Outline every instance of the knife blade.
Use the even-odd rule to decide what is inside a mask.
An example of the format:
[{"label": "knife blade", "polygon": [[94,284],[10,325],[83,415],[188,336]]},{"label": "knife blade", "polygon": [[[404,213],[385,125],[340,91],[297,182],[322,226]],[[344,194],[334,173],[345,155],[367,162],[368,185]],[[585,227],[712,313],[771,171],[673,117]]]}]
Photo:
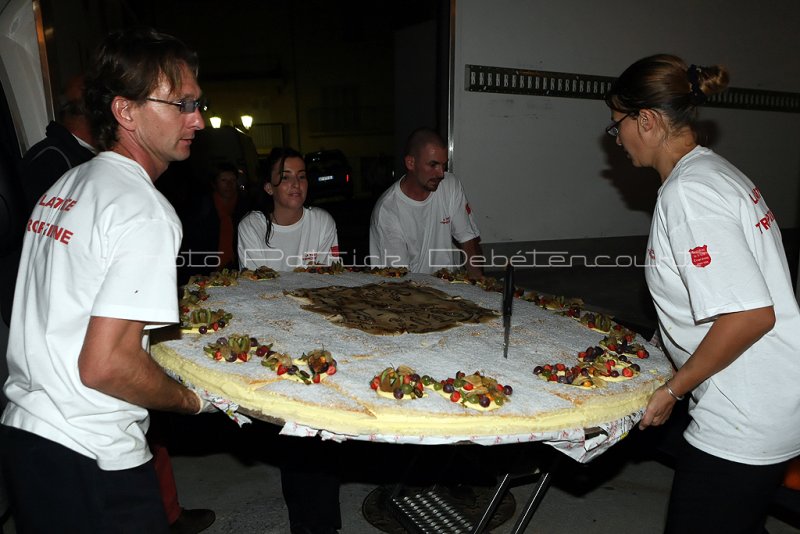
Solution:
[{"label": "knife blade", "polygon": [[504,284],[502,308],[504,332],[503,351],[504,358],[507,358],[513,303],[515,289],[514,284],[514,270],[513,265],[509,262],[506,269]]}]

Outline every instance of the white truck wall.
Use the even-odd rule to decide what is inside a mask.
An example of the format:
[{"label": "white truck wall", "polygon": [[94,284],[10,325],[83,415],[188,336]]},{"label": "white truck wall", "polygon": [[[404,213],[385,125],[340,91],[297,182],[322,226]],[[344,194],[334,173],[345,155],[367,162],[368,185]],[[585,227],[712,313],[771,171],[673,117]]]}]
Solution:
[{"label": "white truck wall", "polygon": [[46,97],[42,74],[40,50],[37,38],[37,22],[35,17],[33,0],[9,0],[0,4],[0,71],[0,79],[8,99],[22,153],[45,136],[45,127],[49,120],[46,104],[50,98]]},{"label": "white truck wall", "polygon": [[[672,52],[697,65],[723,64],[731,70],[731,87],[800,93],[799,31],[800,1],[777,0],[760,7],[747,0],[677,0],[668,3],[645,0],[615,0],[605,3],[576,0],[556,2],[512,0],[456,0],[451,141],[453,145],[451,167],[464,185],[480,226],[483,244],[647,235],[658,179],[652,171],[634,170],[604,130],[610,121],[610,112],[602,100],[466,92],[464,71],[467,64],[617,77],[631,62],[653,53]],[[798,227],[800,113],[714,108],[703,108],[700,119],[713,122],[716,134],[709,145],[742,169],[756,182],[783,228]]]}]

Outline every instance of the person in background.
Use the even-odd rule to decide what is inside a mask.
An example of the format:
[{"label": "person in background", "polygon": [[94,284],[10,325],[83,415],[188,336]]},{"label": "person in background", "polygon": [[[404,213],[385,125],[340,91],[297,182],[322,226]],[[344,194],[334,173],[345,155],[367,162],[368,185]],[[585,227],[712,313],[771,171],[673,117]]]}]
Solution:
[{"label": "person in background", "polygon": [[[338,239],[334,220],[327,212],[319,208],[304,207],[308,186],[305,163],[301,154],[293,149],[285,147],[273,149],[263,170],[266,174],[258,205],[259,209],[248,214],[239,224],[238,249],[240,265],[244,268],[255,269],[262,265],[279,271],[290,271],[299,266],[311,264],[329,265],[338,259]],[[282,455],[280,464],[282,491],[288,509],[291,534],[328,534],[337,532],[341,527],[341,516],[339,499],[340,481],[338,465],[322,465],[296,461],[297,458],[337,457],[341,453],[335,449],[341,444],[317,442],[306,438],[285,437],[282,445],[288,453]],[[313,510],[309,510],[309,503],[313,503]]]},{"label": "person in background", "polygon": [[240,267],[254,270],[263,265],[278,271],[289,271],[305,265],[329,265],[339,261],[338,239],[335,221],[324,209],[304,206],[308,190],[305,162],[301,154],[292,148],[274,148],[267,159],[263,191],[259,191],[256,210],[250,212],[240,222],[238,228],[238,254]]},{"label": "person in background", "polygon": [[[84,79],[81,74],[69,79],[59,100],[58,121],[50,121],[46,128],[46,137],[31,147],[25,154],[20,164],[19,173],[20,179],[19,188],[22,195],[23,205],[21,209],[26,219],[31,210],[44,192],[62,175],[71,168],[92,158],[95,154],[89,125],[85,115],[83,100],[83,89]],[[21,233],[19,239],[15,241],[14,250],[2,259],[0,270],[4,277],[16,277],[21,249]],[[13,300],[13,285],[2,285],[0,289],[0,304],[4,321],[9,324]]]},{"label": "person in background", "polygon": [[406,174],[385,191],[375,204],[371,217],[369,236],[371,266],[406,266],[411,272],[430,274],[441,268],[465,268],[471,278],[483,277],[483,269],[476,260],[482,254],[478,229],[473,219],[472,212],[460,181],[451,173],[446,172],[448,159],[446,143],[438,133],[428,128],[420,128],[412,133],[407,140],[404,159]]},{"label": "person in background", "polygon": [[191,274],[208,274],[212,271],[218,271],[225,268],[239,271],[237,244],[238,239],[237,226],[246,211],[246,197],[239,189],[239,169],[230,162],[222,162],[214,166],[210,176],[210,191],[206,192],[192,203],[193,208],[184,214],[184,245],[181,250],[187,254],[185,270]]},{"label": "person in background", "polygon": [[46,128],[46,137],[31,147],[24,156],[20,168],[22,189],[25,197],[26,211],[30,211],[44,192],[48,189],[68,170],[91,159],[96,152],[89,122],[86,114],[84,102],[84,75],[78,75],[71,78],[65,86],[59,108],[59,120],[50,122]]},{"label": "person in background", "polygon": [[657,311],[662,342],[677,369],[674,376],[652,394],[639,427],[665,424],[678,400],[690,394],[689,422],[677,463],[669,504],[666,533],[762,533],[769,504],[782,481],[788,460],[800,454],[800,391],[795,378],[800,372],[800,318],[778,225],[759,188],[734,165],[698,143],[693,126],[699,104],[727,87],[729,75],[725,67],[688,65],[676,56],[663,54],[644,58],[630,65],[612,85],[606,97],[613,123],[607,129],[635,166],[656,169],[661,181],[647,248],[646,280]]},{"label": "person in background", "polygon": [[[167,376],[145,351],[149,329],[178,321],[175,259],[181,239],[181,225],[172,207],[153,185],[171,161],[187,159],[194,132],[202,129],[196,55],[174,37],[143,29],[111,33],[99,47],[86,82],[86,107],[99,155],[67,172],[42,194],[31,213],[24,240],[12,314],[7,355],[10,375],[3,389],[8,402],[0,420],[0,467],[9,492],[11,512],[19,532],[168,532],[168,523],[145,435],[149,425],[148,408],[190,414],[209,410],[209,402]],[[48,513],[42,513],[42,502],[47,503]]]}]

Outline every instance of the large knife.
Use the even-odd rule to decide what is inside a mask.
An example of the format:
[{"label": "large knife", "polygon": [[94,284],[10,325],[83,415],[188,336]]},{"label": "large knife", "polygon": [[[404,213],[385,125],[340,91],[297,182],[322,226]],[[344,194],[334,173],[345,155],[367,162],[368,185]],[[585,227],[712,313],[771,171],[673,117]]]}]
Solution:
[{"label": "large knife", "polygon": [[513,301],[515,292],[514,281],[514,268],[510,261],[506,268],[504,284],[502,308],[504,332],[503,351],[504,358],[507,358]]}]

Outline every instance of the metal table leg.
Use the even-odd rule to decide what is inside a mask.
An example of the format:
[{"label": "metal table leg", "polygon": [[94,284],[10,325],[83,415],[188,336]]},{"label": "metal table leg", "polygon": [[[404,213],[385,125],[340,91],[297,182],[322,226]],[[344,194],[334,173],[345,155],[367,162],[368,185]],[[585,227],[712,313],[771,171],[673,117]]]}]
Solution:
[{"label": "metal table leg", "polygon": [[518,534],[524,532],[537,508],[543,499],[550,484],[555,471],[560,460],[560,454],[556,454],[546,471],[542,471],[538,481],[522,512],[519,516],[512,530],[512,534]]}]

